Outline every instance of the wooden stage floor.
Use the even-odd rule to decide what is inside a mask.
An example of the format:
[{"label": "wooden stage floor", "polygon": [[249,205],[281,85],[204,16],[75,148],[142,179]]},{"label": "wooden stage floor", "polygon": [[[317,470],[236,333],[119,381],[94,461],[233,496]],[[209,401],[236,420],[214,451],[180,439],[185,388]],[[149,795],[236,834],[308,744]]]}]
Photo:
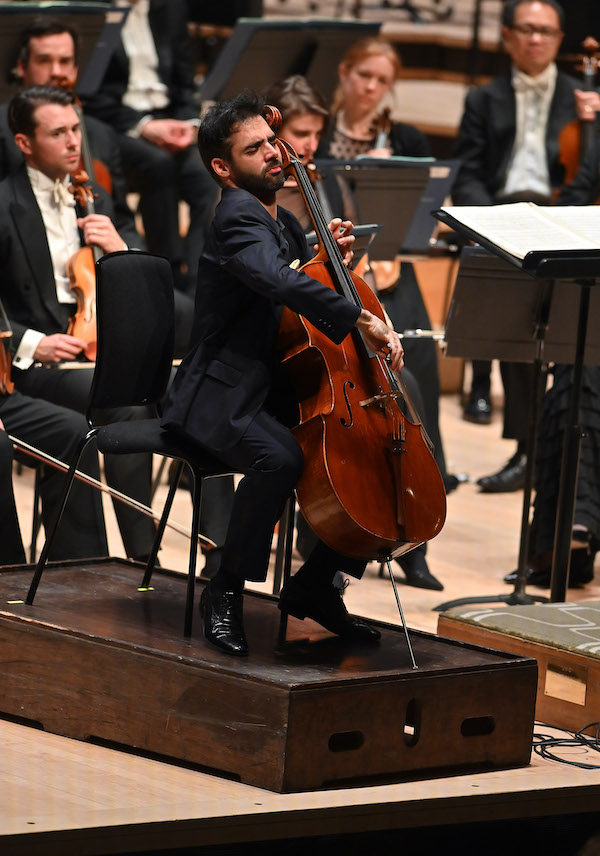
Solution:
[{"label": "wooden stage floor", "polygon": [[[454,829],[465,841],[465,831],[480,823],[492,830],[495,824],[510,825],[510,819],[541,817],[543,824],[557,818],[580,828],[574,816],[599,810],[600,802],[600,770],[581,769],[533,757],[530,765],[520,769],[422,779],[381,786],[325,790],[300,794],[277,794],[191,769],[61,737],[4,720],[0,724],[0,853],[4,854],[98,854],[213,847],[215,853],[258,852],[253,842],[318,836],[375,834],[379,830],[400,830],[397,845],[409,840],[410,829]],[[481,495],[474,484],[464,484],[448,497],[448,518],[444,530],[429,546],[430,569],[446,585],[443,593],[399,586],[409,626],[435,633],[438,614],[432,610],[442,601],[457,597],[508,592],[501,577],[516,565],[521,494]],[[461,421],[457,395],[442,398],[442,428],[450,469],[478,476],[493,471],[513,453],[512,444],[502,439],[499,407],[490,426],[475,426]],[[345,595],[349,611],[397,624],[390,583],[377,577],[377,566],[372,565],[361,583],[351,583]],[[162,566],[185,570],[187,549],[180,535],[170,534],[161,557]],[[29,472],[16,479],[19,508],[27,532],[32,491]],[[569,590],[569,600],[599,600],[599,579],[584,588]],[[190,518],[189,496],[179,490],[174,517],[182,522]],[[113,555],[122,555],[111,510],[106,508]],[[319,852],[318,837],[303,845]],[[571,750],[578,761],[582,759],[581,750]],[[516,845],[510,847],[511,856],[521,852]],[[270,581],[256,590],[270,591]],[[490,846],[477,852],[496,853]],[[440,728],[444,727],[443,710],[440,710]]]}]

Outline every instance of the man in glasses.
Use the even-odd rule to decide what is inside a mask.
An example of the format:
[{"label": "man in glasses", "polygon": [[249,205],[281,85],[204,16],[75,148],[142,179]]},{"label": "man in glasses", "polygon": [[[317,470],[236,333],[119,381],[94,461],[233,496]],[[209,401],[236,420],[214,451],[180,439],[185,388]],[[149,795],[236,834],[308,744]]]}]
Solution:
[{"label": "man in glasses", "polygon": [[[512,61],[509,72],[468,93],[454,154],[463,161],[452,194],[456,205],[485,205],[526,200],[546,205],[564,181],[564,168],[560,161],[558,140],[561,129],[575,118],[594,123],[600,104],[600,97],[596,91],[583,92],[578,81],[558,70],[555,61],[563,38],[564,10],[556,0],[509,0],[503,8],[502,35],[505,49]],[[501,363],[505,397],[503,437],[517,440],[517,451],[499,471],[478,481],[481,492],[506,492],[523,488],[527,457],[526,444],[532,370],[531,366],[515,363]],[[473,384],[463,415],[467,420],[484,424],[491,421],[490,382],[490,362],[476,361],[473,365]]]}]

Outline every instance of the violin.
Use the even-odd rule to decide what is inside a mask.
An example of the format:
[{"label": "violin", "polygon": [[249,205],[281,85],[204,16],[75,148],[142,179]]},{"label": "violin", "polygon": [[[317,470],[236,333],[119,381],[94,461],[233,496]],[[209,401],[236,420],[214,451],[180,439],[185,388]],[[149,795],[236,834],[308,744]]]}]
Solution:
[{"label": "violin", "polygon": [[[339,345],[335,345],[315,327],[285,306],[282,313],[278,342],[281,358],[296,388],[300,419],[293,432],[305,456],[305,468],[295,491],[301,510],[318,537],[334,550],[348,556],[366,560],[383,559],[399,555],[434,537],[442,528],[446,512],[446,497],[442,477],[433,457],[431,445],[399,374],[392,371],[384,359],[371,353],[359,331],[355,330]],[[383,319],[383,309],[367,284],[345,266],[302,163],[284,140],[276,140],[286,174],[293,172],[308,209],[319,243],[318,254],[301,268],[308,275],[345,296],[348,300]],[[282,121],[277,108],[267,107],[265,119],[276,131]],[[404,415],[403,401],[413,420]]]},{"label": "violin", "polygon": [[0,300],[0,394],[4,395],[8,395],[12,393],[14,389],[14,384],[11,378],[11,358],[6,345],[7,340],[13,335],[2,303]]},{"label": "violin", "polygon": [[[581,163],[593,148],[596,125],[595,120],[585,121],[575,119],[563,127],[559,135],[558,143],[559,147],[559,160],[565,171],[564,184],[569,184],[575,177]],[[582,90],[591,92],[595,87],[596,78],[600,61],[600,45],[595,38],[588,36],[584,41],[582,45],[584,52],[579,58],[579,64],[575,68],[582,73]]]},{"label": "violin", "polygon": [[[69,321],[67,333],[85,342],[84,355],[93,362],[96,358],[97,344],[96,313],[96,280],[95,263],[103,254],[99,247],[85,246],[70,257],[67,263],[67,274],[72,292],[76,295],[77,309],[75,314]],[[69,187],[80,207],[89,214],[94,213],[94,196],[91,187],[88,183],[88,176],[83,170],[71,176],[73,184]]]}]

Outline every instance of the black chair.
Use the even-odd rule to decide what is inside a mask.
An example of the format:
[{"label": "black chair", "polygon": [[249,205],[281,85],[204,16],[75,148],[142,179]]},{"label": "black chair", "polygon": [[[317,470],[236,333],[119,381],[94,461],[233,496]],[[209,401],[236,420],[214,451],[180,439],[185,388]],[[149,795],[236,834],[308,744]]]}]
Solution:
[{"label": "black chair", "polygon": [[[171,373],[174,331],[173,282],[170,263],[164,258],[137,251],[123,251],[104,256],[96,264],[97,281],[96,288],[98,339],[97,357],[86,415],[90,429],[82,439],[67,476],[63,496],[53,525],[41,552],[26,600],[26,604],[32,604],[82,453],[90,441],[96,439],[99,452],[106,454],[154,453],[178,460],[177,470],[168,494],[142,584],[148,587],[179,479],[185,464],[191,469],[193,480],[193,509],[184,628],[184,636],[191,636],[202,485],[204,477],[229,474],[222,464],[195,446],[161,429],[158,409],[166,391]],[[103,409],[123,406],[153,406],[156,410],[156,418],[98,425],[95,421]]]}]

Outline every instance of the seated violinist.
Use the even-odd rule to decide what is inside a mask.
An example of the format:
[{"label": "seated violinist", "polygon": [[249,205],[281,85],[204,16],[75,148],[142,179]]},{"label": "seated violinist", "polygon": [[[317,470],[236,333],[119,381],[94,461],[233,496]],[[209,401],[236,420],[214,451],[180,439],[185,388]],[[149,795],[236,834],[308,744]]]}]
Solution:
[{"label": "seated violinist", "polygon": [[[69,187],[72,173],[79,165],[81,137],[73,94],[56,87],[35,87],[17,94],[8,105],[8,121],[24,160],[20,168],[0,184],[0,296],[12,328],[13,380],[17,389],[25,395],[83,413],[86,407],[92,371],[61,368],[61,362],[79,358],[85,345],[84,341],[66,333],[69,318],[75,314],[75,299],[68,286],[67,261],[84,243],[96,245],[104,253],[125,249],[127,245],[113,225],[111,199],[100,187],[94,187],[96,213],[88,214],[78,209]],[[151,456],[133,456],[105,457],[106,476],[110,486],[150,506]],[[116,504],[115,510],[127,556],[139,559],[147,558],[152,546],[155,532],[154,523],[135,510]],[[106,420],[142,418],[147,414],[143,407],[106,412]]]},{"label": "seated violinist", "polygon": [[[206,638],[221,650],[237,656],[249,653],[243,623],[243,591],[245,580],[263,581],[266,577],[273,533],[286,501],[302,473],[305,455],[294,436],[285,425],[298,408],[289,384],[281,376],[276,344],[283,304],[309,320],[331,343],[340,344],[356,327],[373,353],[386,358],[394,369],[402,366],[402,348],[398,335],[373,314],[295,268],[294,261],[306,262],[310,256],[301,226],[293,215],[277,205],[276,194],[283,184],[284,174],[275,134],[263,117],[264,102],[250,92],[210,108],[199,129],[199,148],[206,166],[223,191],[200,261],[192,348],[176,374],[163,420],[164,427],[178,433],[244,476],[238,487],[219,570],[202,592],[201,603]],[[379,631],[346,611],[340,591],[331,584],[338,570],[360,577],[366,564],[360,559],[348,558],[319,542],[299,571],[285,584],[280,596],[280,610],[300,618],[309,617],[344,638],[373,644],[380,637]],[[352,224],[337,219],[329,227],[346,261],[351,260]]]},{"label": "seated violinist", "polygon": [[[39,16],[19,34],[14,73],[24,90],[36,86],[59,86],[66,89],[75,89],[78,71],[77,58],[79,47],[78,33],[67,21],[46,16]],[[125,182],[122,172],[121,157],[116,133],[110,126],[80,110],[82,137],[84,133],[92,160],[82,165],[87,171],[91,180],[98,183],[111,197],[113,208],[113,221],[117,230],[130,249],[145,249],[145,242],[137,230],[133,214],[127,203]],[[21,167],[23,155],[16,143],[8,122],[8,104],[1,104],[0,109],[0,180]],[[193,301],[178,290],[175,294],[176,329],[175,334],[175,356],[180,357],[185,353],[189,341]]]},{"label": "seated violinist", "polygon": [[[78,32],[66,21],[46,16],[39,16],[19,34],[14,72],[23,90],[35,86],[60,86],[74,90],[78,74],[77,59],[79,44]],[[96,178],[112,197],[115,226],[130,248],[144,248],[144,242],[136,229],[133,215],[127,204],[125,183],[122,175],[121,162],[116,134],[110,126],[86,114],[83,121],[94,167],[98,172]],[[8,104],[0,104],[0,180],[20,167],[23,155],[15,142],[8,124]]]}]

